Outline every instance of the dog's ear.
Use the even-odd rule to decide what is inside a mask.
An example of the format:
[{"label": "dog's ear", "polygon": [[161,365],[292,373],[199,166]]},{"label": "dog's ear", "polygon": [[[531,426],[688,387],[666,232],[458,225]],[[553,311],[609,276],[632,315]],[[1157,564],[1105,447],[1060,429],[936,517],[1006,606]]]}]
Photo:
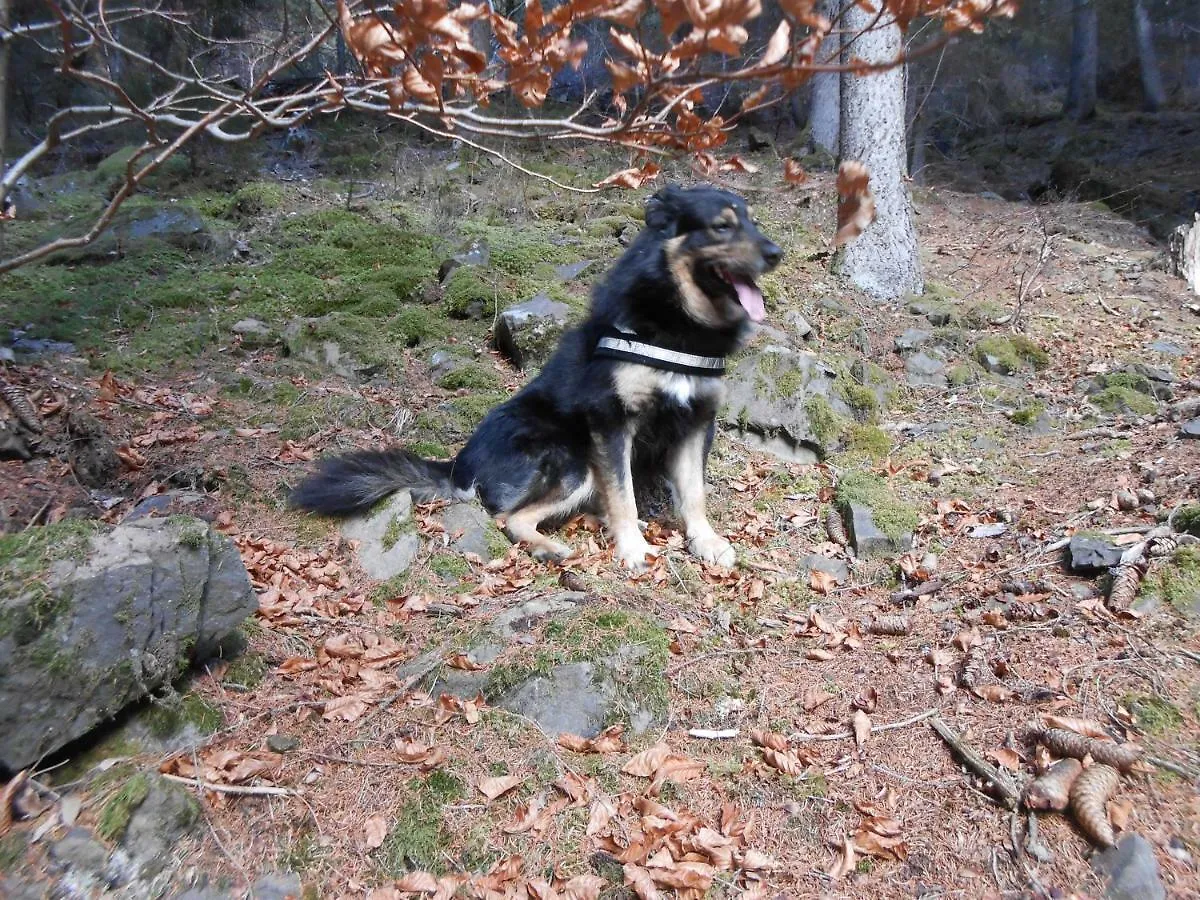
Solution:
[{"label": "dog's ear", "polygon": [[678,208],[677,201],[679,190],[675,185],[669,185],[648,199],[645,205],[645,222],[647,227],[654,231],[660,232],[669,237],[675,234],[678,221]]}]

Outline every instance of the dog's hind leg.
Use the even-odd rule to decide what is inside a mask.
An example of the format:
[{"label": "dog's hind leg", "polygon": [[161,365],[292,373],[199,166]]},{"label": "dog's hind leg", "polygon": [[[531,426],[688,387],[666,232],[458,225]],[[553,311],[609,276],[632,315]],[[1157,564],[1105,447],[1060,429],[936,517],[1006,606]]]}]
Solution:
[{"label": "dog's hind leg", "polygon": [[592,476],[589,472],[576,487],[564,495],[561,490],[556,490],[508,513],[505,529],[507,536],[515,543],[524,542],[529,545],[532,555],[541,561],[558,561],[571,555],[570,547],[543,534],[537,528],[543,521],[566,518],[584,506],[591,497],[594,487]]},{"label": "dog's hind leg", "polygon": [[736,563],[736,554],[731,544],[715,532],[707,518],[704,479],[704,464],[708,443],[707,428],[702,426],[695,429],[672,449],[668,462],[669,476],[674,490],[677,509],[686,529],[689,552],[700,559],[728,567]]},{"label": "dog's hind leg", "polygon": [[609,529],[615,544],[615,557],[626,567],[635,571],[644,571],[647,567],[646,556],[655,554],[655,549],[645,539],[639,527],[632,472],[632,430],[628,427],[614,434],[595,433],[594,438],[595,455],[593,471]]}]

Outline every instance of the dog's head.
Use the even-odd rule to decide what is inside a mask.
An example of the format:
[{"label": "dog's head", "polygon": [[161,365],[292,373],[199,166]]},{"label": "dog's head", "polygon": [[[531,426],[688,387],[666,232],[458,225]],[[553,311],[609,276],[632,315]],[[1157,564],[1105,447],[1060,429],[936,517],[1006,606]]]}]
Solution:
[{"label": "dog's head", "polygon": [[748,319],[758,322],[765,318],[765,303],[756,279],[778,265],[783,255],[781,248],[759,232],[744,200],[735,194],[707,186],[686,189],[670,186],[651,197],[646,206],[646,228],[661,240],[668,270],[678,290],[685,313],[703,326],[725,329],[742,324]]}]

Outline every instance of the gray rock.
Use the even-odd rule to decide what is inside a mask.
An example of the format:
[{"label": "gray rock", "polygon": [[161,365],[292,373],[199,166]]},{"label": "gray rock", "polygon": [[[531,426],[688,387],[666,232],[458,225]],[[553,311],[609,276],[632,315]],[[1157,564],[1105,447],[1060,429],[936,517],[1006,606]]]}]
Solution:
[{"label": "gray rock", "polygon": [[1072,571],[1093,573],[1107,569],[1119,563],[1123,552],[1122,548],[1101,537],[1088,535],[1076,534],[1070,540],[1067,550],[1069,557],[1069,566]]},{"label": "gray rock", "polygon": [[906,380],[909,385],[918,386],[944,387],[948,385],[948,379],[945,373],[946,363],[937,357],[922,351],[909,356],[905,361]]},{"label": "gray rock", "polygon": [[797,311],[791,311],[784,315],[784,323],[795,332],[797,336],[804,340],[808,340],[815,336],[813,327],[803,315]]},{"label": "gray rock", "polygon": [[1200,418],[1196,418],[1184,422],[1180,427],[1178,434],[1181,438],[1189,438],[1191,439],[1200,438]]},{"label": "gray rock", "polygon": [[807,571],[821,571],[832,575],[839,584],[849,579],[849,567],[844,560],[830,558],[819,554],[810,554],[801,561],[801,567]]},{"label": "gray rock", "polygon": [[584,593],[568,591],[526,601],[499,614],[492,621],[490,630],[504,640],[511,640],[518,635],[529,631],[544,619],[555,616],[569,616],[579,612],[588,599],[588,595]]},{"label": "gray rock", "polygon": [[31,337],[28,332],[22,329],[14,329],[11,333],[11,351],[15,361],[20,362],[34,361],[41,358],[52,356],[74,356],[78,352],[74,343],[49,339]]},{"label": "gray rock", "polygon": [[291,872],[278,872],[264,875],[258,878],[251,887],[251,895],[254,900],[300,900],[302,893],[302,887],[301,880],[298,874]]},{"label": "gray rock", "polygon": [[132,863],[138,878],[150,878],[162,871],[171,863],[173,848],[200,820],[200,807],[186,788],[153,775],[146,798],[133,811],[119,845]]},{"label": "gray rock", "polygon": [[509,546],[507,541],[499,531],[492,518],[478,504],[469,502],[452,503],[441,514],[441,522],[451,540],[451,548],[463,553],[472,553],[487,561],[494,559],[505,554]]},{"label": "gray rock", "polygon": [[953,320],[952,310],[940,301],[928,299],[915,299],[908,304],[908,312],[914,315],[923,316],[932,325],[936,327],[946,326]]},{"label": "gray rock", "polygon": [[19,424],[14,421],[0,427],[0,459],[13,459],[28,460],[32,458],[32,452]]},{"label": "gray rock", "polygon": [[[216,231],[197,210],[187,204],[179,203],[172,204],[156,202],[136,207],[126,206],[117,213],[111,226],[96,240],[84,247],[61,251],[50,257],[57,262],[90,260],[104,261],[119,253],[132,254],[147,250],[157,241],[187,251],[224,255],[231,246],[231,238]],[[60,227],[61,235],[75,234],[78,229],[73,223]]]},{"label": "gray rock", "polygon": [[69,830],[62,838],[50,845],[49,854],[52,861],[62,868],[93,878],[103,879],[108,866],[109,852],[107,848],[93,837],[87,829],[77,827]]},{"label": "gray rock", "polygon": [[741,358],[726,378],[727,387],[726,404],[721,412],[722,420],[751,445],[792,461],[813,462],[834,452],[841,430],[821,420],[813,421],[814,402],[820,397],[822,407],[847,420],[853,418],[853,411],[841,396],[838,372],[807,351],[795,351],[780,347],[769,347]]},{"label": "gray rock", "polygon": [[1001,522],[978,525],[972,528],[969,534],[970,538],[983,539],[999,537],[1008,531],[1008,525]]},{"label": "gray rock", "polygon": [[433,382],[437,383],[454,371],[469,363],[469,360],[460,355],[448,350],[437,350],[430,356],[430,377]]},{"label": "gray rock", "polygon": [[8,877],[0,877],[0,896],[8,900],[44,900],[51,895],[47,889],[47,885],[26,879],[20,875],[14,874]]},{"label": "gray rock", "polygon": [[552,300],[544,294],[539,294],[530,300],[506,309],[498,318],[494,334],[495,345],[507,358],[520,368],[541,366],[552,354],[568,322],[570,309],[566,304]]},{"label": "gray rock", "polygon": [[895,338],[896,351],[902,354],[915,351],[928,343],[933,336],[930,331],[914,328],[910,328]]},{"label": "gray rock", "polygon": [[266,742],[268,749],[277,753],[286,753],[296,749],[300,743],[298,739],[290,735],[274,734],[267,737]]},{"label": "gray rock", "polygon": [[1095,870],[1108,878],[1104,896],[1108,900],[1165,900],[1166,894],[1152,846],[1142,837],[1134,832],[1122,837],[1116,846],[1106,849],[1095,854],[1091,863]]},{"label": "gray rock", "polygon": [[1172,400],[1174,395],[1174,385],[1178,379],[1171,370],[1142,363],[1128,363],[1118,371],[1145,378],[1149,384],[1150,395],[1159,400]]},{"label": "gray rock", "polygon": [[557,277],[563,282],[569,282],[574,280],[594,264],[594,260],[582,260],[578,262],[556,266],[554,270]]},{"label": "gray rock", "polygon": [[221,891],[211,887],[192,887],[174,896],[173,900],[233,900],[233,895],[226,891]]},{"label": "gray rock", "polygon": [[443,262],[439,267],[438,276],[439,281],[444,284],[452,273],[457,269],[464,266],[487,267],[490,262],[490,248],[486,240],[478,238],[471,241],[458,252]]},{"label": "gray rock", "polygon": [[283,343],[288,355],[315,364],[347,379],[360,380],[368,377],[378,368],[360,360],[347,351],[338,342],[322,337],[323,318],[294,318],[284,328]]},{"label": "gray rock", "polygon": [[1178,344],[1168,340],[1162,339],[1158,339],[1151,343],[1147,348],[1151,351],[1173,357],[1181,357],[1187,354],[1186,349]]},{"label": "gray rock", "polygon": [[498,699],[496,705],[534,720],[544,732],[552,737],[565,732],[591,738],[603,730],[615,695],[615,687],[591,662],[579,662],[555,666],[548,674],[535,676],[525,681]]},{"label": "gray rock", "polygon": [[231,331],[241,337],[242,346],[252,348],[269,346],[279,341],[279,336],[270,326],[258,319],[252,318],[246,318],[238,321],[231,326]]},{"label": "gray rock", "polygon": [[976,356],[977,361],[989,374],[1008,375],[1012,374],[1009,363],[995,354],[985,353],[981,353]]},{"label": "gray rock", "polygon": [[16,771],[77,739],[130,704],[177,677],[193,661],[209,658],[259,604],[239,554],[230,539],[213,531],[207,523],[184,517],[146,519],[100,531],[88,540],[68,531],[53,547],[53,560],[24,559],[27,565],[46,567],[37,579],[5,577],[21,571],[0,569],[0,765]]},{"label": "gray rock", "polygon": [[875,524],[872,511],[869,507],[856,503],[850,503],[847,531],[857,555],[861,558],[869,558],[892,555],[906,551],[911,547],[911,534],[894,538],[881,531]]},{"label": "gray rock", "polygon": [[342,523],[341,532],[346,539],[358,542],[356,556],[363,570],[373,579],[387,580],[408,570],[420,549],[420,539],[411,524],[412,497],[408,491],[399,491],[386,501],[364,515],[351,518]]}]

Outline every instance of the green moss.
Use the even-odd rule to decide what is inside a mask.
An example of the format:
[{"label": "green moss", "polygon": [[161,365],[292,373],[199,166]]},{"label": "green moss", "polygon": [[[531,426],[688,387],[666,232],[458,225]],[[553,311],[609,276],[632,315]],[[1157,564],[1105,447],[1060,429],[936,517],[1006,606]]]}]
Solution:
[{"label": "green moss", "polygon": [[423,458],[430,459],[448,459],[454,455],[453,452],[444,445],[435,441],[422,440],[413,442],[408,445],[408,449],[413,453]]},{"label": "green moss", "polygon": [[841,379],[839,383],[839,392],[842,398],[851,409],[855,411],[856,415],[866,421],[874,421],[878,413],[879,405],[876,393],[869,387],[849,379]]},{"label": "green moss", "polygon": [[1153,386],[1148,378],[1143,375],[1132,372],[1118,372],[1099,375],[1094,379],[1096,385],[1101,389],[1113,387],[1125,389],[1149,396],[1154,394]]},{"label": "green moss", "polygon": [[224,212],[227,217],[243,222],[280,209],[284,201],[284,192],[278,185],[268,182],[251,182],[238,189],[230,199]]},{"label": "green moss", "polygon": [[414,779],[407,784],[413,797],[399,807],[395,821],[376,857],[384,872],[391,877],[398,877],[411,870],[422,870],[438,873],[445,872],[447,859],[455,838],[445,822],[444,807],[461,799],[465,794],[465,786],[459,778],[440,769],[433,771],[425,780]]},{"label": "green moss", "polygon": [[[94,171],[95,183],[109,197],[124,184],[130,162],[138,152],[139,147],[132,145],[117,150],[99,163]],[[143,182],[143,189],[161,190],[178,182],[189,174],[190,164],[186,155],[175,155],[164,161],[154,173]],[[135,171],[145,166],[153,157],[155,151],[152,149],[147,152],[139,155],[134,166]]]},{"label": "green moss", "polygon": [[[801,392],[805,385],[803,373],[797,368],[790,368],[774,380],[774,388],[780,396],[788,398],[796,398]],[[767,355],[762,362],[773,357]]]},{"label": "green moss", "polygon": [[1089,396],[1088,401],[1100,410],[1113,415],[1120,414],[1151,415],[1156,411],[1157,405],[1153,399],[1140,392],[1125,387],[1111,386]]},{"label": "green moss", "polygon": [[460,555],[450,552],[443,552],[434,555],[430,560],[430,568],[441,578],[445,580],[460,580],[470,574],[470,567],[466,560]]},{"label": "green moss", "polygon": [[1200,503],[1193,503],[1180,507],[1174,514],[1173,521],[1174,529],[1178,532],[1185,532],[1200,537]]},{"label": "green moss", "polygon": [[491,310],[499,305],[507,305],[512,299],[511,295],[501,290],[495,279],[489,280],[478,268],[465,266],[455,270],[443,288],[443,298],[442,307],[445,314],[453,318],[467,318],[477,309]]},{"label": "green moss", "polygon": [[473,430],[492,408],[508,399],[508,394],[485,392],[457,398],[450,403],[450,407],[454,414],[458,425],[464,430],[468,431]]},{"label": "green moss", "polygon": [[880,531],[893,540],[900,540],[914,531],[920,522],[918,511],[897,497],[889,482],[883,478],[864,472],[848,472],[839,480],[836,491],[836,502],[843,515],[847,513],[852,502],[871,508],[873,521]]},{"label": "green moss", "polygon": [[1004,374],[1014,374],[1027,364],[1038,370],[1045,368],[1049,363],[1049,355],[1039,346],[1027,337],[1018,334],[1006,337],[996,336],[986,336],[977,341],[974,350],[974,358],[986,367],[989,357]]},{"label": "green moss", "polygon": [[188,550],[198,550],[207,545],[208,535],[208,528],[200,523],[187,519],[179,534],[179,544]]},{"label": "green moss", "polygon": [[302,874],[315,870],[330,851],[322,846],[318,838],[311,830],[305,829],[288,842],[278,856],[278,865],[283,870]]},{"label": "green moss", "polygon": [[1181,614],[1194,617],[1200,612],[1200,547],[1190,546],[1178,549],[1167,563],[1154,566],[1141,584],[1139,593],[1144,596],[1153,596],[1165,602]]},{"label": "green moss", "polygon": [[0,873],[6,873],[15,872],[24,858],[28,847],[25,835],[21,832],[13,832],[0,838]]},{"label": "green moss", "polygon": [[827,399],[817,394],[805,400],[805,409],[812,434],[820,445],[829,446],[837,442],[845,426],[843,419],[835,412]]},{"label": "green moss", "polygon": [[415,533],[416,529],[411,517],[402,519],[394,514],[389,521],[381,540],[382,545],[385,550],[389,550],[396,545],[405,534]]},{"label": "green moss", "polygon": [[1032,402],[1018,406],[1010,415],[1010,420],[1015,424],[1023,426],[1031,426],[1040,418],[1045,411],[1045,404],[1038,402]]},{"label": "green moss", "polygon": [[268,661],[262,654],[248,650],[231,661],[222,679],[223,683],[229,683],[249,688],[254,688],[262,682],[271,667]]},{"label": "green moss", "polygon": [[966,363],[961,363],[952,367],[947,376],[950,384],[954,386],[959,387],[978,382],[983,374],[981,369],[975,364],[968,362]]},{"label": "green moss", "polygon": [[13,634],[18,645],[30,643],[50,628],[69,605],[70,597],[51,594],[46,583],[46,576],[54,562],[65,560],[82,560],[86,555],[92,537],[99,532],[101,526],[93,520],[68,519],[55,524],[31,529],[17,534],[0,535],[0,597],[24,598],[23,602],[0,606],[0,638]]},{"label": "green moss", "polygon": [[111,796],[106,801],[100,811],[96,826],[96,833],[105,840],[115,842],[122,837],[135,810],[139,807],[148,795],[150,787],[150,776],[144,773],[139,773],[130,778]]},{"label": "green moss", "polygon": [[1005,308],[991,301],[982,301],[966,308],[962,313],[962,320],[964,325],[971,328],[984,328],[1001,319],[1007,314]]},{"label": "green moss", "polygon": [[1036,370],[1040,371],[1048,367],[1050,360],[1048,352],[1034,341],[1026,336],[1020,333],[1011,335],[1008,339],[1010,344],[1019,357],[1032,366]]},{"label": "green moss", "polygon": [[1123,704],[1133,714],[1136,724],[1143,732],[1154,735],[1159,735],[1178,730],[1183,724],[1184,720],[1179,708],[1165,698],[1158,696],[1129,694],[1123,698]]},{"label": "green moss", "polygon": [[871,425],[851,425],[846,430],[844,443],[846,452],[860,454],[874,460],[881,460],[887,457],[891,451],[892,442],[889,436],[878,427]]},{"label": "green moss", "polygon": [[454,369],[438,380],[438,386],[448,390],[469,389],[495,391],[501,387],[500,379],[495,371],[475,364],[466,364]]},{"label": "green moss", "polygon": [[189,693],[181,697],[173,696],[156,701],[150,705],[142,715],[141,720],[153,736],[160,739],[170,738],[190,725],[202,734],[211,734],[218,730],[223,723],[223,716],[220,710],[202,697],[194,693]]}]

